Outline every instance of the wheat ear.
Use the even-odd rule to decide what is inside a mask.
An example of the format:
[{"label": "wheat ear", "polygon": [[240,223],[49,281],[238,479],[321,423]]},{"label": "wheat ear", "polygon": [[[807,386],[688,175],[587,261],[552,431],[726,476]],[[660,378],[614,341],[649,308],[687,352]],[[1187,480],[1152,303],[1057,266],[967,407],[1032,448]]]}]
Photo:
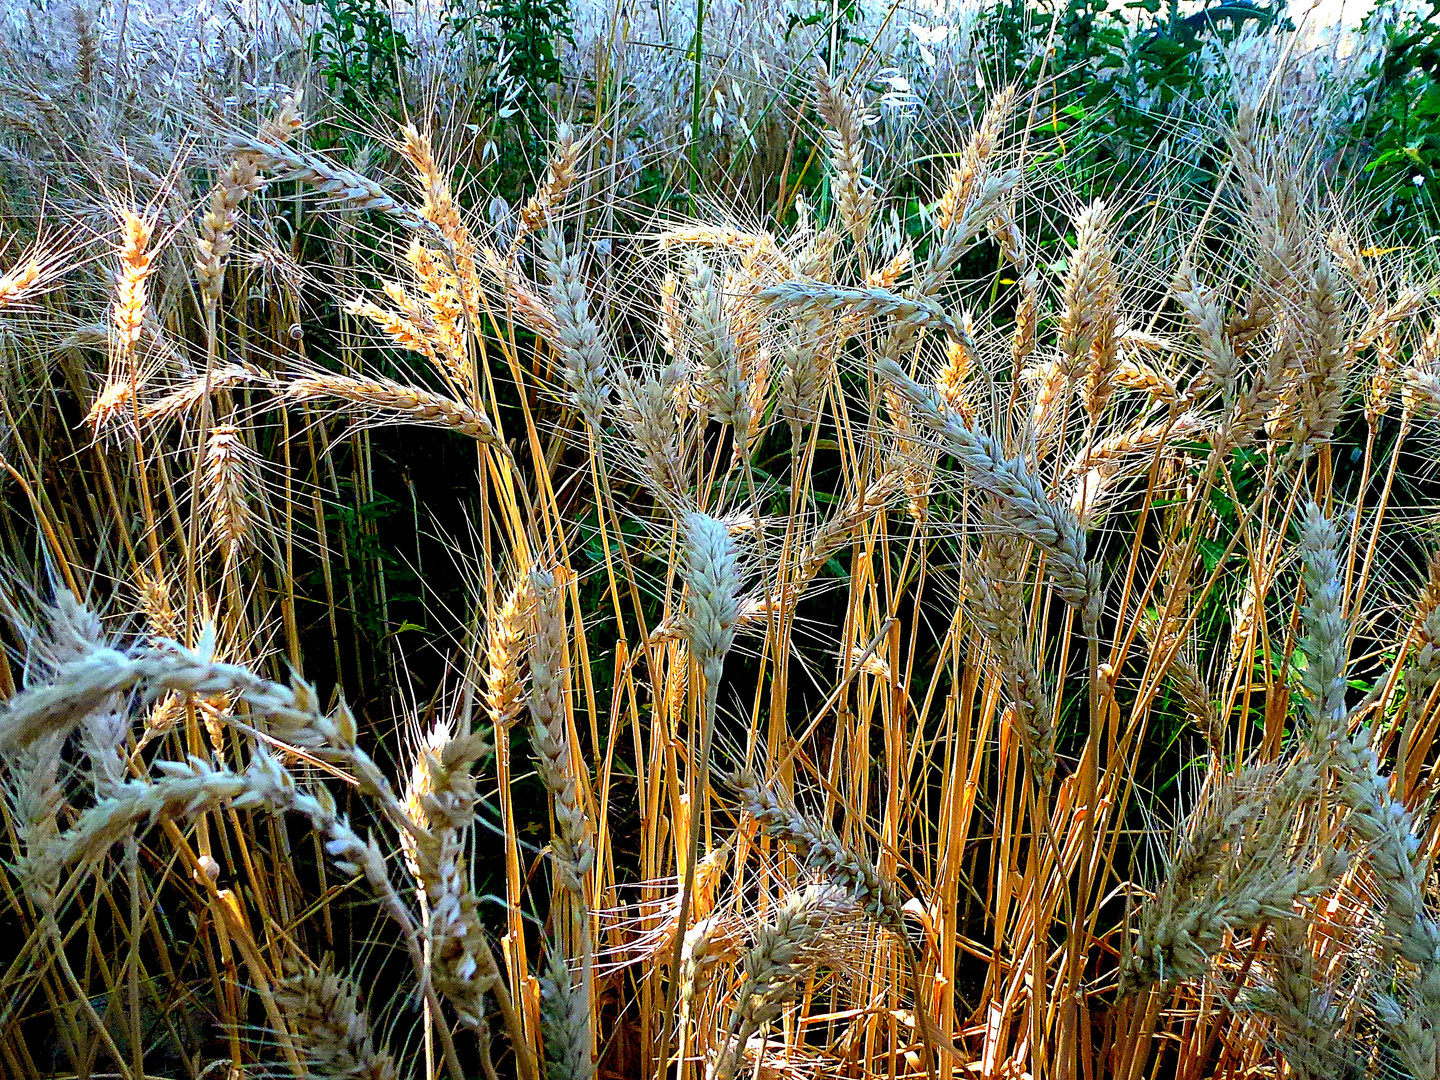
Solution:
[{"label": "wheat ear", "polygon": [[551,226],[546,232],[540,247],[550,285],[550,296],[561,354],[565,381],[575,403],[588,425],[598,431],[610,390],[607,359],[600,326],[590,314],[588,293],[581,275],[578,257],[567,252],[560,229]]},{"label": "wheat ear", "polygon": [[1440,1030],[1440,925],[1427,908],[1428,864],[1409,809],[1391,794],[1389,778],[1382,773],[1367,724],[1351,735],[1346,696],[1350,624],[1341,611],[1343,572],[1339,529],[1314,502],[1305,509],[1301,532],[1304,578],[1309,600],[1302,613],[1307,634],[1302,647],[1307,660],[1304,685],[1310,744],[1321,761],[1332,767],[1340,780],[1340,797],[1350,811],[1346,825],[1366,843],[1370,866],[1386,895],[1385,928],[1403,957],[1418,968],[1407,1002],[1381,994],[1377,1008],[1414,1074],[1434,1077],[1440,1069],[1440,1044],[1435,1033]]},{"label": "wheat ear", "polygon": [[[225,269],[234,242],[234,231],[239,219],[239,206],[248,195],[263,188],[266,182],[260,171],[260,162],[255,154],[242,151],[234,155],[212,189],[206,211],[201,218],[195,249],[195,272],[203,303],[208,307],[218,306],[222,294]],[[276,115],[264,124],[262,134],[267,138],[283,144],[299,129],[300,119],[294,99],[289,99]]]},{"label": "wheat ear", "polygon": [[875,369],[904,397],[919,418],[942,438],[944,449],[956,457],[964,474],[977,488],[993,496],[999,523],[1045,550],[1050,557],[1046,566],[1063,598],[1080,608],[1089,622],[1099,619],[1100,592],[1098,569],[1086,559],[1086,537],[1072,510],[1051,500],[1022,457],[1006,458],[995,440],[964,425],[960,418],[942,405],[935,393],[909,377],[895,360],[882,357]]},{"label": "wheat ear", "polygon": [[324,375],[294,379],[286,387],[286,396],[299,401],[333,398],[372,408],[396,421],[433,425],[450,429],[496,449],[508,457],[509,453],[488,417],[470,406],[423,389],[407,386],[385,378],[357,378]]},{"label": "wheat ear", "polygon": [[112,319],[123,351],[130,351],[139,340],[147,308],[147,285],[155,252],[149,247],[155,222],[127,209],[121,212],[121,241],[118,248],[119,269],[116,280],[116,297],[112,312]]},{"label": "wheat ear", "polygon": [[1262,921],[1292,918],[1296,902],[1322,893],[1346,866],[1344,852],[1329,850],[1316,861],[1309,849],[1292,850],[1294,818],[1319,779],[1308,761],[1303,759],[1286,767],[1255,768],[1219,779],[1192,813],[1160,889],[1140,913],[1138,938],[1121,968],[1121,993],[1130,993],[1152,985],[1202,978],[1230,934],[1254,931]]},{"label": "wheat ear", "polygon": [[277,988],[276,999],[302,1039],[306,1056],[316,1077],[328,1080],[396,1080],[398,1072],[394,1061],[387,1052],[375,1048],[368,1020],[360,1004],[358,991],[351,980],[331,970],[328,962],[316,970],[304,970],[290,976]]},{"label": "wheat ear", "polygon": [[858,914],[845,890],[829,883],[794,890],[780,903],[771,922],[759,928],[740,965],[745,976],[737,993],[729,1030],[729,1038],[715,1072],[716,1080],[731,1080],[742,1066],[747,1044],[752,1034],[779,1018],[786,1003],[793,1000],[799,985],[823,958],[822,939],[844,921]]},{"label": "wheat ear", "polygon": [[864,173],[864,150],[863,133],[866,122],[866,114],[854,97],[836,86],[827,68],[822,63],[817,66],[815,77],[818,111],[827,125],[824,136],[829,148],[834,175],[835,198],[841,220],[857,246],[864,244],[877,201],[873,185]]}]

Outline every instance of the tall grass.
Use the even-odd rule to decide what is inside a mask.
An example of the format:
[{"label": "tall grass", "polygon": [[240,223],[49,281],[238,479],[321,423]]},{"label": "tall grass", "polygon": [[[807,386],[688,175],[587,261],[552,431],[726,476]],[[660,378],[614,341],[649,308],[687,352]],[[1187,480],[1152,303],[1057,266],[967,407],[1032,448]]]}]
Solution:
[{"label": "tall grass", "polygon": [[[1433,305],[1414,254],[1389,248],[1261,102],[1241,103],[1203,203],[1155,178],[1110,204],[1057,195],[1051,150],[1024,91],[996,92],[918,215],[876,179],[860,81],[820,68],[812,83],[831,197],[763,223],[627,218],[600,236],[587,133],[563,127],[533,196],[496,224],[468,212],[421,117],[396,131],[386,171],[311,146],[299,101],[278,102],[126,188],[73,180],[109,217],[50,207],[3,269],[6,652],[0,654],[6,917],[0,1059],[10,1074],[157,1076],[1115,1076],[1436,1072],[1436,928],[1428,892],[1437,597],[1426,492],[1438,379]],[[413,527],[381,529],[382,482],[398,458],[414,493]],[[1061,213],[1066,251],[1040,246]]]}]

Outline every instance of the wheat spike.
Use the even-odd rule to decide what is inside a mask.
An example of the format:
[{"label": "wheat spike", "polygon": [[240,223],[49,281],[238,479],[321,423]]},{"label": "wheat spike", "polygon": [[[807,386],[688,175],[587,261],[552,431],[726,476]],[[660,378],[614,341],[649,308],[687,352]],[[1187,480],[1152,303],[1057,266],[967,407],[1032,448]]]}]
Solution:
[{"label": "wheat spike", "polygon": [[286,1015],[302,1036],[307,1058],[316,1075],[331,1080],[395,1080],[399,1075],[394,1061],[388,1053],[375,1049],[369,1023],[360,1006],[358,991],[349,979],[331,970],[327,963],[317,970],[304,970],[287,978],[278,991],[277,998],[284,1006]]},{"label": "wheat spike", "polygon": [[397,421],[436,425],[450,429],[509,455],[488,417],[469,406],[426,390],[407,386],[385,378],[358,378],[325,375],[295,379],[286,386],[286,396],[298,401],[334,398],[375,409]]}]

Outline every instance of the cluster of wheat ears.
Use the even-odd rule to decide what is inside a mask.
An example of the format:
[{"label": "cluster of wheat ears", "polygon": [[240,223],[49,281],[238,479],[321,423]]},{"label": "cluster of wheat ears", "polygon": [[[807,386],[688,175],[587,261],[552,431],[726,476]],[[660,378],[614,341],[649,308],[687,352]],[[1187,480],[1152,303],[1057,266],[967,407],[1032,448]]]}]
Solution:
[{"label": "cluster of wheat ears", "polygon": [[[1440,563],[1425,559],[1427,417],[1440,406],[1440,329],[1409,253],[1386,249],[1259,108],[1243,106],[1217,140],[1226,158],[1203,205],[1151,189],[1128,205],[1068,205],[1044,181],[1048,158],[1026,99],[997,92],[915,232],[869,176],[863,99],[821,70],[815,88],[831,197],[815,209],[792,195],[785,229],[675,222],[591,242],[581,197],[587,137],[562,126],[535,196],[493,230],[468,223],[428,136],[408,125],[394,142],[399,178],[381,184],[307,147],[298,103],[229,136],[208,193],[121,203],[99,258],[74,258],[71,225],[55,221],[1,279],[7,642],[0,659],[4,840],[0,1069],[11,1075],[430,1077],[986,1076],[1437,1075],[1440,1062],[1440,928],[1431,912],[1429,795],[1440,692]],[[395,724],[303,679],[295,560],[317,549],[334,634],[337,582],[325,557],[336,444],[405,423],[446,429],[476,445],[473,610],[458,613],[447,682]],[[348,268],[310,275],[263,225],[284,210],[363,237],[400,281]],[[325,365],[311,357],[305,310],[322,278],[333,291],[338,345]],[[1027,234],[1059,205],[1073,217],[1069,250],[1041,252]],[[548,839],[518,826],[531,770],[548,794]],[[578,544],[602,553],[577,574]],[[1153,758],[1175,759],[1163,791]]]}]

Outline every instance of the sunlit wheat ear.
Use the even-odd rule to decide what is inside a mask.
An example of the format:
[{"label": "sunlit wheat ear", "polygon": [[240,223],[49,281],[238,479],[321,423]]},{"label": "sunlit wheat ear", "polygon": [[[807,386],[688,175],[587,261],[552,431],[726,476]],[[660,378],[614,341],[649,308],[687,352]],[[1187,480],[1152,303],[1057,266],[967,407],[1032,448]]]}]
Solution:
[{"label": "sunlit wheat ear", "polygon": [[37,244],[9,269],[0,274],[0,310],[22,304],[39,294],[64,272],[62,252]]},{"label": "sunlit wheat ear", "polygon": [[208,508],[216,545],[228,564],[252,539],[253,521],[249,502],[251,495],[258,487],[257,457],[245,444],[238,428],[230,424],[214,426],[206,440],[201,476],[203,499]]},{"label": "sunlit wheat ear", "polygon": [[277,987],[276,998],[282,1005],[286,1019],[294,1026],[313,1074],[330,1080],[395,1080],[399,1075],[394,1061],[386,1051],[376,1049],[368,1020],[360,1005],[358,991],[349,979],[331,970],[328,963],[317,970],[305,970],[291,976]]},{"label": "sunlit wheat ear", "polygon": [[176,389],[147,403],[141,411],[142,419],[160,424],[186,417],[204,398],[207,392],[214,394],[242,385],[264,381],[266,377],[262,370],[248,363],[237,363],[218,366],[208,373],[189,379]]},{"label": "sunlit wheat ear", "polygon": [[516,318],[538,337],[559,348],[559,329],[554,312],[549,305],[523,278],[514,265],[492,247],[486,246],[481,249],[481,262],[484,268],[501,287],[503,306],[507,314]]},{"label": "sunlit wheat ear", "polygon": [[416,170],[424,193],[420,214],[435,226],[446,242],[460,286],[460,297],[472,322],[478,319],[480,311],[480,289],[477,270],[477,255],[475,245],[455,205],[448,180],[435,160],[430,135],[421,133],[412,123],[403,126],[399,149]]},{"label": "sunlit wheat ear", "polygon": [[568,124],[562,123],[557,126],[554,144],[551,149],[546,176],[533,197],[527,201],[519,216],[519,226],[512,241],[511,250],[518,248],[528,234],[539,232],[550,223],[552,214],[574,184],[577,177],[576,168],[581,147],[576,139],[574,129]]},{"label": "sunlit wheat ear", "polygon": [[1119,291],[1114,262],[1110,211],[1102,202],[1096,202],[1079,214],[1075,221],[1076,244],[1069,254],[1069,263],[1065,278],[1059,324],[1059,341],[1066,378],[1084,379],[1084,402],[1093,422],[1098,418],[1112,390],[1112,370],[1118,356],[1117,332]]},{"label": "sunlit wheat ear", "polygon": [[589,299],[577,256],[567,252],[562,234],[556,226],[547,229],[540,243],[540,250],[550,284],[550,299],[558,332],[564,379],[572,400],[587,423],[596,431],[600,428],[610,389],[606,350],[600,326],[591,315]]},{"label": "sunlit wheat ear", "polygon": [[447,428],[493,448],[508,457],[510,451],[500,442],[497,432],[487,416],[468,405],[420,388],[406,386],[385,378],[356,378],[322,375],[295,379],[285,385],[286,396],[292,400],[307,401],[331,398],[367,407],[384,421],[422,424]]},{"label": "sunlit wheat ear", "polygon": [[410,326],[426,328],[432,359],[438,359],[440,372],[458,397],[469,393],[474,374],[467,353],[468,331],[461,287],[450,269],[450,260],[415,238],[406,249],[405,258],[424,296],[424,308],[393,287],[386,292],[406,310]]},{"label": "sunlit wheat ear", "polygon": [[567,709],[568,686],[564,593],[552,572],[534,571],[530,575],[529,590],[533,597],[532,613],[533,629],[528,655],[531,681],[528,703],[532,724],[532,742],[541,779],[551,796],[557,827],[551,845],[560,881],[583,903],[585,877],[593,867],[595,855],[592,826],[586,814],[575,773],[575,754],[570,742]]},{"label": "sunlit wheat ear", "polygon": [[587,1080],[595,1072],[591,1060],[588,996],[581,989],[575,986],[570,972],[562,956],[552,949],[546,969],[540,979],[540,1020],[545,1052],[546,1080]]},{"label": "sunlit wheat ear", "polygon": [[154,225],[153,219],[142,216],[129,209],[121,210],[121,237],[117,247],[118,269],[116,277],[116,295],[112,310],[112,320],[122,353],[131,351],[140,338],[148,303],[148,284],[155,252],[150,246]]},{"label": "sunlit wheat ear", "polygon": [[788,1003],[795,999],[804,980],[824,958],[823,940],[859,917],[859,910],[846,890],[834,884],[811,885],[788,894],[779,905],[771,921],[759,927],[741,960],[742,978],[730,1024],[730,1038],[715,1073],[716,1080],[728,1080],[736,1075],[743,1063],[745,1047],[755,1032],[778,1019]]},{"label": "sunlit wheat ear", "polygon": [[[257,155],[243,151],[235,154],[219,176],[210,194],[206,211],[201,219],[195,247],[194,269],[203,302],[208,306],[218,305],[222,295],[225,270],[234,242],[234,232],[239,219],[239,208],[246,196],[263,188],[265,184]],[[294,99],[289,99],[278,112],[261,127],[264,136],[282,144],[289,141],[301,124]]]},{"label": "sunlit wheat ear", "polygon": [[993,534],[983,539],[979,554],[965,566],[965,610],[989,644],[1013,697],[1018,731],[1034,772],[1043,788],[1048,787],[1055,768],[1053,701],[1035,661],[1027,629],[1028,606],[1024,594],[1024,579],[1028,564],[1025,542],[1016,535]]},{"label": "sunlit wheat ear", "polygon": [[835,199],[841,220],[857,246],[864,244],[877,201],[873,183],[864,174],[864,131],[868,116],[854,96],[836,87],[825,64],[817,65],[815,80],[818,110],[827,127],[823,135],[829,148],[834,176]]},{"label": "sunlit wheat ear", "polygon": [[974,193],[978,184],[985,177],[989,161],[1013,109],[1017,85],[1010,84],[992,97],[985,112],[968,139],[956,165],[950,172],[945,190],[937,204],[936,221],[942,230],[951,228],[955,224]]},{"label": "sunlit wheat ear", "polygon": [[370,322],[396,346],[425,356],[430,359],[435,358],[437,328],[429,312],[424,310],[419,302],[404,291],[402,287],[387,283],[385,287],[387,293],[400,310],[392,310],[362,298],[353,298],[345,302],[344,309],[350,315]]},{"label": "sunlit wheat ear", "polygon": [[533,591],[529,574],[522,574],[505,597],[499,609],[491,618],[487,629],[484,703],[497,737],[516,722],[524,702],[522,663],[526,648],[525,641],[532,622]]},{"label": "sunlit wheat ear", "polygon": [[1140,913],[1137,939],[1122,963],[1121,988],[1124,994],[1155,985],[1202,978],[1230,935],[1252,931],[1262,922],[1294,917],[1296,903],[1324,892],[1347,864],[1343,851],[1331,848],[1318,853],[1293,839],[1295,817],[1319,780],[1312,765],[1304,758],[1287,767],[1275,766],[1215,778],[1187,822],[1177,851],[1171,857],[1164,882]]},{"label": "sunlit wheat ear", "polygon": [[1062,598],[1082,609],[1089,618],[1097,618],[1101,595],[1098,569],[1086,559],[1086,536],[1072,509],[1051,500],[1023,457],[1006,458],[997,443],[989,436],[967,428],[958,416],[944,407],[934,392],[911,379],[895,361],[882,357],[875,370],[905,398],[916,415],[942,439],[943,448],[956,457],[960,468],[971,483],[993,497],[997,522],[1045,550],[1050,556],[1047,567]]}]

